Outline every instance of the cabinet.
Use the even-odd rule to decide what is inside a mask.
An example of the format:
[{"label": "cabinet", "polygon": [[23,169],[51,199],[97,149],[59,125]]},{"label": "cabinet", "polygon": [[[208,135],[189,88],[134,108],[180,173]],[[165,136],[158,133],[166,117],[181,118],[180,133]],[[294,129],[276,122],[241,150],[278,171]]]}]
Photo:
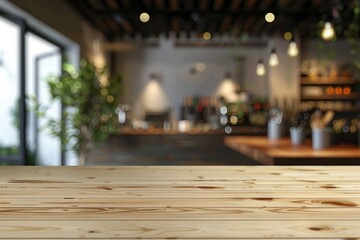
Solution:
[{"label": "cabinet", "polygon": [[306,76],[302,76],[300,82],[301,88],[300,86],[301,92],[300,97],[302,110],[306,110],[315,107],[319,108],[322,110],[333,110],[336,112],[359,112],[360,108],[360,82],[358,79],[350,77],[323,78],[310,78]]},{"label": "cabinet", "polygon": [[301,76],[300,85],[301,111],[307,111],[315,107],[321,109],[322,111],[333,110],[335,114],[334,120],[329,125],[333,131],[333,138],[337,144],[345,142],[354,143],[358,142],[358,130],[360,123],[360,82],[357,78],[349,76],[343,77],[340,76],[336,77],[323,77],[311,78],[307,76]]}]

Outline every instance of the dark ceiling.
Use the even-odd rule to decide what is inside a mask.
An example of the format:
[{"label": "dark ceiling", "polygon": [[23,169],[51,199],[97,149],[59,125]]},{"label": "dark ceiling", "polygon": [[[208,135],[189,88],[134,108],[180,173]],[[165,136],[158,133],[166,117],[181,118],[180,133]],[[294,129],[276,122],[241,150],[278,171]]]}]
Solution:
[{"label": "dark ceiling", "polygon": [[[301,37],[315,37],[319,32],[320,26],[319,22],[330,19],[334,22],[339,36],[343,35],[344,30],[354,18],[354,5],[357,0],[231,0],[67,0],[71,5],[86,19],[97,28],[104,33],[109,40],[140,36],[144,38],[156,37],[162,34],[169,36],[173,31],[178,37],[184,35],[188,37],[194,34],[201,36],[203,32],[222,35],[227,34],[233,37],[249,36],[254,37],[267,36],[277,34],[282,34],[287,31],[295,32]],[[264,19],[264,15],[271,10],[276,16],[274,23],[267,23]],[[143,23],[138,19],[141,12],[150,13],[150,22]]]}]

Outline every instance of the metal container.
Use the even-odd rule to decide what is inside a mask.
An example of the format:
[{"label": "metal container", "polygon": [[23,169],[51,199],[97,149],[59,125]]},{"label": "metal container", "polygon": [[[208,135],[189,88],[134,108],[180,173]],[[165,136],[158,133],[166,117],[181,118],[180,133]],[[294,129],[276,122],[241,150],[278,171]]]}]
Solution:
[{"label": "metal container", "polygon": [[327,148],[330,146],[330,133],[329,129],[325,128],[313,128],[312,131],[312,148],[315,150],[319,150]]}]

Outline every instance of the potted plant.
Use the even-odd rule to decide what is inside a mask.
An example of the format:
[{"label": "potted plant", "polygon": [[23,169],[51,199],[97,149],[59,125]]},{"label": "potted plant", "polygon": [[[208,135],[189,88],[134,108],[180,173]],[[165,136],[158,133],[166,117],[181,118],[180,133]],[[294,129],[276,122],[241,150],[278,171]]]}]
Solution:
[{"label": "potted plant", "polygon": [[122,77],[118,75],[108,78],[104,68],[96,68],[93,63],[85,59],[80,62],[79,70],[66,61],[63,65],[63,74],[60,76],[50,76],[47,80],[50,90],[52,100],[61,100],[63,110],[61,120],[48,119],[48,124],[52,135],[61,139],[62,151],[72,150],[76,152],[78,156],[80,165],[85,165],[88,155],[95,145],[106,139],[108,135],[117,131],[118,123],[115,111],[118,106],[120,94],[122,93]]}]

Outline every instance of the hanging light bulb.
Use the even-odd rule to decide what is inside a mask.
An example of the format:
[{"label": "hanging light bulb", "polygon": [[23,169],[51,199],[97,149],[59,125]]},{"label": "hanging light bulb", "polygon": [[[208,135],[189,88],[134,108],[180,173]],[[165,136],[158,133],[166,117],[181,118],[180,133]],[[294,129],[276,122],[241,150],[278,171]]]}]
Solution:
[{"label": "hanging light bulb", "polygon": [[261,76],[265,75],[266,72],[265,67],[265,66],[262,60],[258,60],[260,61],[258,62],[256,71],[257,75]]},{"label": "hanging light bulb", "polygon": [[275,48],[273,48],[270,55],[269,61],[269,65],[272,67],[274,67],[278,65],[279,63],[278,55],[277,54]]},{"label": "hanging light bulb", "polygon": [[293,40],[291,40],[289,44],[287,52],[289,56],[294,57],[298,55],[298,48],[296,42]]},{"label": "hanging light bulb", "polygon": [[148,22],[150,19],[150,15],[146,12],[144,12],[140,14],[139,17],[140,21],[144,23]]},{"label": "hanging light bulb", "polygon": [[321,35],[322,39],[326,41],[330,41],[335,38],[336,33],[335,35],[335,30],[333,24],[329,22],[325,22],[324,26],[322,30]]}]

